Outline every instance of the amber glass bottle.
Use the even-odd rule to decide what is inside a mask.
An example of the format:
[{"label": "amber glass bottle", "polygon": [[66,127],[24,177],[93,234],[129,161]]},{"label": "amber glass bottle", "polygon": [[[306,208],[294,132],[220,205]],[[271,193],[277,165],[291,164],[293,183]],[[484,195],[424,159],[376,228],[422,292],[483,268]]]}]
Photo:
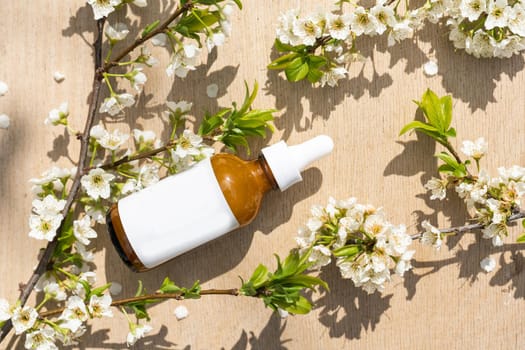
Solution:
[{"label": "amber glass bottle", "polygon": [[257,216],[264,194],[273,188],[284,190],[302,179],[300,173],[309,163],[329,153],[333,147],[331,139],[326,136],[319,136],[302,144],[289,147],[282,141],[262,150],[262,155],[256,160],[246,161],[230,154],[218,154],[200,162],[188,170],[176,175],[165,178],[156,184],[122,199],[111,207],[107,215],[107,226],[112,241],[123,261],[135,271],[145,271],[187,251],[237,228],[248,224]]}]

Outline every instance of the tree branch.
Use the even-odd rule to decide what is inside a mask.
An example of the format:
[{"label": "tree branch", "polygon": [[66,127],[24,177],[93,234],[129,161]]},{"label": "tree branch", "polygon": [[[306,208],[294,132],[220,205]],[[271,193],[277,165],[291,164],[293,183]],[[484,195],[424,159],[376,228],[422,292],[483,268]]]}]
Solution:
[{"label": "tree branch", "polygon": [[[96,115],[100,97],[100,93],[102,85],[103,73],[108,71],[115,66],[128,54],[136,48],[154,36],[165,31],[172,22],[181,15],[193,7],[192,1],[188,0],[184,5],[179,8],[164,22],[148,34],[143,37],[138,39],[129,47],[125,49],[111,62],[104,64],[102,52],[102,47],[105,17],[97,21],[97,36],[93,46],[95,56],[91,99],[89,105],[88,114],[83,133],[76,136],[81,142],[81,148],[77,167],[77,171],[68,195],[66,199],[66,203],[62,212],[63,218],[67,217],[80,190],[80,181],[84,173],[89,145],[89,134]],[[22,285],[19,300],[21,305],[25,305],[34,287],[43,273],[47,271],[53,255],[58,243],[59,233],[62,231],[65,220],[62,220],[54,240],[48,243],[40,260],[32,275],[26,284]],[[9,319],[0,329],[0,343],[3,341],[12,328],[12,324]]]},{"label": "tree branch", "polygon": [[[452,227],[441,229],[438,230],[442,233],[454,233],[459,234],[478,229],[482,229],[486,226],[482,224],[477,223],[468,225]],[[509,223],[520,219],[525,218],[525,211],[521,211],[511,215],[507,221]],[[419,239],[424,233],[418,233],[410,236],[414,240]]]},{"label": "tree branch", "polygon": [[[77,137],[81,140],[81,148],[76,175],[66,200],[65,206],[62,212],[63,218],[67,217],[80,188],[80,181],[83,167],[86,162],[87,154],[89,143],[89,133],[95,117],[100,96],[100,91],[102,83],[101,64],[102,66],[102,52],[103,30],[105,22],[105,17],[97,21],[97,37],[93,45],[95,53],[95,64],[91,98],[89,106],[88,113],[83,133]],[[59,234],[53,239],[47,246],[36,268],[26,284],[22,288],[19,298],[21,305],[25,304],[35,285],[41,276],[47,269],[58,243]],[[12,323],[8,320],[0,330],[0,343],[7,335],[12,327]],[[65,220],[64,219],[57,230],[58,233],[62,231]]]},{"label": "tree branch", "polygon": [[[157,293],[153,294],[122,299],[113,301],[111,304],[112,307],[124,306],[131,303],[149,300],[155,301],[159,301],[163,299],[168,299],[183,300],[184,298],[183,293]],[[237,288],[231,289],[212,289],[204,290],[200,291],[199,295],[224,295],[239,296],[240,294]],[[39,313],[39,317],[44,318],[57,315],[62,313],[65,309],[65,307],[59,308]]]}]

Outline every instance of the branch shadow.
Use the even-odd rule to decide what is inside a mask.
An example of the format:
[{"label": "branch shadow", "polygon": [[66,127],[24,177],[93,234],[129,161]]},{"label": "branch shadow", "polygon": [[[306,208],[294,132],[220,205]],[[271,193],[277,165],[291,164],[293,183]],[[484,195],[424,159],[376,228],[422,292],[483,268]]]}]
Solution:
[{"label": "branch shadow", "polygon": [[[451,226],[457,226],[465,224],[465,218],[469,218],[469,214],[463,202],[455,193],[453,189],[448,190],[447,197],[443,200],[430,200],[430,194],[424,189],[424,185],[433,177],[438,177],[438,159],[434,156],[436,153],[436,142],[428,136],[421,133],[415,132],[417,139],[406,142],[400,141],[395,141],[404,147],[402,152],[396,156],[388,163],[383,172],[383,176],[399,175],[409,177],[422,173],[420,177],[421,189],[426,192],[416,195],[416,197],[423,200],[426,207],[433,210],[432,214],[427,214],[420,210],[413,211],[412,214],[417,225],[418,232],[422,232],[420,224],[423,220],[428,220],[432,225],[437,225],[438,219],[438,213],[442,213],[449,221]],[[449,249],[454,248],[461,238],[458,236],[452,236],[445,241]],[[414,120],[421,121],[425,121],[423,113],[417,109]]]},{"label": "branch shadow", "polygon": [[363,333],[369,330],[373,331],[381,319],[381,317],[390,307],[391,299],[393,295],[383,295],[378,292],[370,295],[360,288],[356,288],[351,281],[342,279],[336,266],[334,263],[324,267],[319,276],[322,279],[327,282],[330,287],[330,291],[323,294],[320,298],[315,301],[316,309],[320,309],[319,320],[321,324],[328,328],[330,337],[335,338],[345,337],[350,340],[355,339],[360,339]]},{"label": "branch shadow", "polygon": [[[250,337],[244,329],[239,339],[230,350],[243,350],[249,348],[253,350],[264,350],[268,349],[277,350],[284,350],[288,349],[283,345],[289,342],[293,339],[281,339],[284,333],[286,326],[286,322],[281,319],[278,313],[274,312],[266,325],[258,336],[250,330]],[[225,349],[223,346],[221,350]]]},{"label": "branch shadow", "polygon": [[502,102],[496,100],[495,91],[504,75],[512,80],[525,66],[525,60],[522,54],[503,59],[496,58],[478,59],[462,50],[456,50],[447,35],[442,35],[445,24],[439,24],[441,30],[437,30],[436,25],[429,24],[418,34],[419,40],[430,43],[432,48],[429,55],[436,57],[439,67],[438,75],[442,78],[442,83],[446,91],[467,104],[472,112],[479,110],[485,110],[489,103]]},{"label": "branch shadow", "polygon": [[[491,279],[489,283],[492,286],[504,286],[510,283],[505,291],[509,293],[514,289],[514,298],[518,299],[525,298],[525,258],[522,251],[525,247],[524,243],[505,244],[499,247],[493,247],[490,240],[483,239],[476,235],[476,241],[471,243],[465,248],[459,245],[454,256],[443,260],[427,261],[412,261],[413,269],[408,272],[404,281],[405,288],[408,290],[407,300],[411,300],[414,296],[416,292],[416,285],[421,279],[430,274],[436,273],[443,268],[452,265],[459,265],[459,271],[458,278],[463,279],[470,285],[477,281],[480,275],[485,273],[480,267],[480,261],[485,257],[491,254],[498,253],[500,254],[499,262],[500,268]],[[506,261],[505,254],[510,252],[510,256]]]}]

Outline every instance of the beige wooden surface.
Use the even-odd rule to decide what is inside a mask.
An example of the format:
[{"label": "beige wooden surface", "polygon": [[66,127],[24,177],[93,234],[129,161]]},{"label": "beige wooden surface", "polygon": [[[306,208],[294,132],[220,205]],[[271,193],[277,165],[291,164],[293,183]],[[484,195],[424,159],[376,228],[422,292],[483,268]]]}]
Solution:
[{"label": "beige wooden surface", "polygon": [[[132,295],[140,278],[149,290],[156,290],[165,275],[185,286],[200,278],[204,288],[227,288],[240,286],[238,276],[248,277],[259,262],[274,266],[273,252],[283,255],[293,246],[296,229],[307,219],[311,204],[325,204],[329,197],[357,197],[360,202],[382,206],[392,223],[405,223],[413,233],[424,217],[441,226],[465,222],[464,206],[456,198],[442,202],[430,202],[422,186],[436,171],[435,144],[416,135],[397,137],[399,129],[416,116],[414,103],[428,86],[441,94],[450,93],[455,97],[454,122],[459,136],[457,141],[485,136],[491,151],[484,164],[493,175],[500,165],[525,164],[524,111],[525,70],[523,56],[502,60],[478,60],[454,50],[437,26],[430,24],[417,41],[407,41],[387,51],[385,37],[363,43],[363,52],[373,59],[351,68],[351,77],[335,88],[316,89],[305,83],[292,84],[265,68],[271,58],[277,14],[297,5],[297,1],[267,1],[245,0],[245,9],[234,17],[233,37],[185,80],[167,78],[162,67],[148,70],[148,82],[136,108],[127,113],[129,125],[162,130],[158,116],[166,100],[193,100],[195,116],[242,98],[245,80],[251,85],[255,79],[263,87],[254,105],[261,108],[279,108],[277,131],[270,141],[282,139],[295,143],[324,132],[335,139],[334,153],[304,173],[304,181],[283,193],[272,193],[265,199],[259,217],[247,227],[200,248],[157,269],[140,275],[130,272],[119,259],[105,233],[105,226],[98,227],[96,262],[100,282],[117,281],[123,285],[123,296]],[[191,317],[178,322],[172,312],[178,303],[170,301],[151,309],[153,331],[135,349],[341,349],[524,349],[525,259],[519,247],[492,250],[488,241],[474,247],[472,233],[435,252],[416,243],[415,268],[403,281],[396,277],[383,294],[367,295],[339,277],[336,267],[327,267],[321,275],[330,283],[332,293],[313,296],[317,306],[311,314],[281,320],[258,300],[220,296],[185,302]],[[78,141],[63,135],[61,127],[48,127],[42,123],[48,112],[64,101],[69,102],[73,127],[80,129],[86,115],[92,75],[91,43],[94,27],[91,10],[82,0],[70,1],[0,1],[0,80],[7,82],[11,91],[0,99],[0,112],[11,115],[11,129],[0,131],[0,296],[12,300],[18,295],[18,282],[25,282],[37,260],[38,249],[44,244],[28,237],[28,219],[32,198],[28,181],[53,165],[71,166],[78,156]],[[126,319],[117,313],[110,321],[94,322],[80,349],[125,348]],[[148,8],[131,10],[133,34],[138,34],[137,26],[167,16],[168,0],[150,0]],[[421,68],[430,56],[438,60],[440,74],[428,79]],[[490,253],[499,261],[494,273],[481,272],[478,262]],[[220,94],[217,101],[206,96],[206,85],[217,82]],[[330,6],[330,1],[303,2],[303,10]],[[66,80],[58,85],[51,76],[56,69],[66,74]],[[166,52],[155,49],[154,53],[166,65]],[[1,345],[15,348],[15,339]]]}]

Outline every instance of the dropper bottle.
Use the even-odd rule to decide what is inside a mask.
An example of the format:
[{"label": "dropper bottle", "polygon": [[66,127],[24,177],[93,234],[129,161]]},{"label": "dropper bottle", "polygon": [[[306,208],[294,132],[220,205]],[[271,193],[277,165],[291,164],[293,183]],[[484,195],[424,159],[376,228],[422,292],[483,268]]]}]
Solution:
[{"label": "dropper bottle", "polygon": [[331,152],[333,148],[333,141],[329,136],[321,135],[298,145],[289,146],[283,141],[262,149],[260,158],[248,162],[234,155],[221,153],[201,161],[188,170],[166,178],[153,185],[122,199],[111,207],[106,218],[108,230],[115,248],[125,263],[135,271],[145,271],[157,266],[179,255],[235,229],[247,225],[256,217],[264,194],[272,189],[285,190],[294,184],[302,180],[301,173],[309,164]]}]

